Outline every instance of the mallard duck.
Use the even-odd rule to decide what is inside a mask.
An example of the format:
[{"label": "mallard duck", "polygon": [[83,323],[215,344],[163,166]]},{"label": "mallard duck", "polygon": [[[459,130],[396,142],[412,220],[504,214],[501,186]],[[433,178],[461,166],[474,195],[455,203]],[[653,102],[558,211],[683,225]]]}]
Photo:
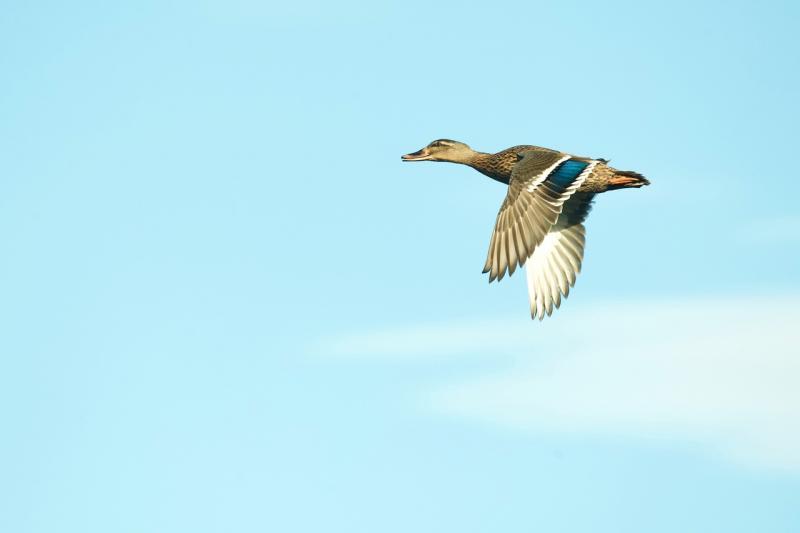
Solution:
[{"label": "mallard duck", "polygon": [[508,192],[497,217],[483,273],[489,273],[489,282],[512,275],[518,267],[526,266],[531,317],[541,320],[560,306],[562,298],[566,298],[580,270],[584,254],[585,232],[583,224],[590,210],[595,194],[607,191],[649,185],[649,181],[637,172],[617,170],[607,165],[608,160],[574,156],[563,152],[531,145],[515,146],[493,154],[477,152],[462,142],[439,138],[420,150],[402,156],[403,161],[442,161],[467,165],[495,180],[508,185]]}]

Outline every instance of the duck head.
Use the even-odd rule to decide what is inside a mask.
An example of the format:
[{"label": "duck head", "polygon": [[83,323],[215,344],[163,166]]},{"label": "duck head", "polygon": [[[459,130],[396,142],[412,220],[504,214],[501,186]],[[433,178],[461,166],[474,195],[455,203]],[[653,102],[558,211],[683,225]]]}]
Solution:
[{"label": "duck head", "polygon": [[460,142],[447,139],[440,139],[432,142],[425,147],[415,152],[404,155],[400,158],[404,161],[439,161],[459,163],[468,163],[476,153],[467,145]]}]

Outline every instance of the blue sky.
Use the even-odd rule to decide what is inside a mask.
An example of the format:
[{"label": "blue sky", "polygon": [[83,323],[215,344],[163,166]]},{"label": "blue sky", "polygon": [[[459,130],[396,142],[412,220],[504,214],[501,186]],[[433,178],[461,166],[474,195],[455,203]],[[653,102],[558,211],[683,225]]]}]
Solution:
[{"label": "blue sky", "polygon": [[[2,418],[0,530],[20,532],[328,531],[793,532],[800,528],[800,410],[797,321],[800,317],[800,187],[793,163],[800,117],[800,47],[795,36],[799,9],[791,2],[531,3],[404,2],[387,6],[359,3],[208,2],[21,2],[6,4],[0,24],[0,247],[0,414]],[[526,142],[613,160],[615,166],[647,174],[652,187],[600,196],[588,223],[586,262],[573,294],[553,318],[531,323],[521,276],[488,286],[480,273],[503,188],[475,172],[455,165],[402,164],[398,157],[439,137],[455,138],[487,152]]]}]

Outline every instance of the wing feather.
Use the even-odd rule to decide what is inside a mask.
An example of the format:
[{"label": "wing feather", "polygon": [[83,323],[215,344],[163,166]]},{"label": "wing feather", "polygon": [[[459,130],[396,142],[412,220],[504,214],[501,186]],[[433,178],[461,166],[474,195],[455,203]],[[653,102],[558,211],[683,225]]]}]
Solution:
[{"label": "wing feather", "polygon": [[512,275],[518,266],[523,266],[545,240],[562,212],[563,205],[577,190],[599,161],[576,158],[564,153],[531,149],[526,152],[513,169],[508,192],[497,218],[483,271],[489,274],[489,281],[500,280],[507,274]]},{"label": "wing feather", "polygon": [[585,193],[576,193],[563,204],[563,208],[556,222],[525,264],[531,314],[533,318],[541,319],[552,314],[553,310],[560,307],[562,300],[568,296],[571,287],[575,284],[583,259],[585,239],[585,230],[583,223],[590,211],[593,194]]}]

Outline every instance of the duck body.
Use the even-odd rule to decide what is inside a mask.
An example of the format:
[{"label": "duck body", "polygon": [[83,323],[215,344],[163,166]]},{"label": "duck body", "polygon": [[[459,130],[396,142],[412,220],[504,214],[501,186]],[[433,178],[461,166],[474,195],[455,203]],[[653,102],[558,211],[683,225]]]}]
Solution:
[{"label": "duck body", "polygon": [[[533,145],[518,145],[493,154],[477,152],[470,162],[465,163],[488,177],[505,184],[509,184],[514,167],[526,153],[532,152],[569,155],[565,153]],[[620,188],[637,188],[649,184],[648,180],[639,174],[631,171],[620,171],[607,165],[607,160],[600,158],[596,159],[584,157],[570,156],[572,159],[586,162],[597,161],[592,171],[577,190],[577,192],[584,192],[599,193]],[[623,178],[634,178],[629,180]]]},{"label": "duck body", "polygon": [[493,154],[474,151],[466,144],[441,138],[420,150],[401,157],[406,161],[443,161],[467,165],[487,176],[508,186],[508,193],[498,215],[483,272],[489,274],[489,281],[501,280],[505,274],[512,275],[517,267],[525,266],[532,317],[541,319],[552,314],[573,287],[582,264],[586,230],[583,225],[596,194],[623,188],[638,188],[649,184],[648,180],[638,172],[618,170],[607,165],[608,160],[575,156],[559,151],[532,145],[518,145]]}]

